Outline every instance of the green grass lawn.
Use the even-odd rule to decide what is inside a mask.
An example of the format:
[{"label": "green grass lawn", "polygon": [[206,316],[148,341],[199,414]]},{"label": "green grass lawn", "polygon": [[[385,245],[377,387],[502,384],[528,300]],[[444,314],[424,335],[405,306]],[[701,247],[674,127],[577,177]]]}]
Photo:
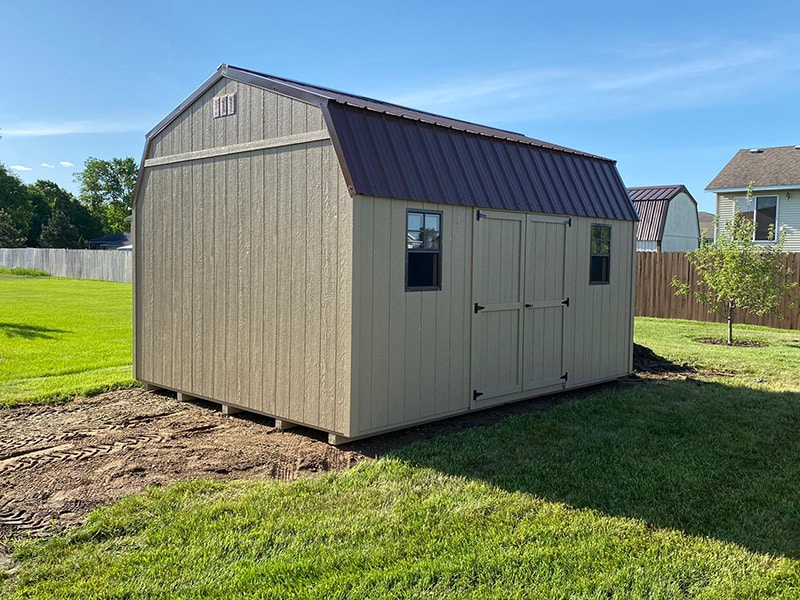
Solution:
[{"label": "green grass lawn", "polygon": [[93,513],[85,528],[46,541],[19,545],[16,572],[8,576],[0,594],[12,598],[89,597],[292,598],[800,598],[800,384],[791,380],[797,375],[797,334],[759,328],[746,332],[768,345],[761,349],[709,347],[691,340],[710,335],[705,324],[648,319],[637,321],[636,340],[675,360],[730,374],[702,383],[680,380],[618,383],[593,389],[550,411],[513,417],[491,427],[476,428],[398,449],[393,455],[343,473],[289,483],[192,481],[149,491]]},{"label": "green grass lawn", "polygon": [[78,394],[86,394],[135,384],[131,371],[132,319],[131,284],[46,277],[23,277],[0,274],[0,407],[26,402],[43,402],[63,399]]}]

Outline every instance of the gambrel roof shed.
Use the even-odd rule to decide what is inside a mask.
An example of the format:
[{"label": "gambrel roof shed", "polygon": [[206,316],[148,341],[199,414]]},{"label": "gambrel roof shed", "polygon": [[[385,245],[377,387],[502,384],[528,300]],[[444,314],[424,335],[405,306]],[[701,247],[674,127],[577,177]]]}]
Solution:
[{"label": "gambrel roof shed", "polygon": [[648,251],[691,251],[698,247],[700,233],[696,201],[684,185],[667,185],[665,186],[644,186],[627,188],[628,192],[640,219],[636,229],[637,250]]},{"label": "gambrel roof shed", "polygon": [[517,134],[223,64],[218,71],[148,134],[134,201],[134,376],[148,385],[274,417],[278,426],[300,424],[330,432],[334,443],[512,401],[596,383],[628,374],[631,368],[635,210],[612,160]]},{"label": "gambrel roof shed", "polygon": [[507,131],[448,118],[391,104],[222,64],[216,73],[147,135],[148,141],[156,136],[200,96],[221,79],[225,78],[270,90],[320,106],[340,163],[349,193],[445,204],[626,220],[637,220],[614,161]]}]

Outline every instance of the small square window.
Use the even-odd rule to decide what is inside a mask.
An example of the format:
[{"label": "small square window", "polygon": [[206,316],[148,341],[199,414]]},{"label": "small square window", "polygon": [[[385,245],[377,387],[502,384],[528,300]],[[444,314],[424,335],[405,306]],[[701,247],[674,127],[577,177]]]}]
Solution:
[{"label": "small square window", "polygon": [[427,290],[441,290],[441,226],[442,216],[440,212],[409,210],[407,214],[406,291]]},{"label": "small square window", "polygon": [[606,225],[598,225],[596,224],[591,226],[590,271],[590,284],[607,284],[610,280],[610,241],[611,227]]}]

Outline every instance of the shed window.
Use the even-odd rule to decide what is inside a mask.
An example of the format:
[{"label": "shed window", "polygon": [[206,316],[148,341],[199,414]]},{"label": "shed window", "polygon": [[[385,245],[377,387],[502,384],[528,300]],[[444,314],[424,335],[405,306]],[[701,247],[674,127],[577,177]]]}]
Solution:
[{"label": "shed window", "polygon": [[442,216],[441,212],[410,210],[407,213],[406,287],[407,291],[422,290],[441,290],[441,244]]},{"label": "shed window", "polygon": [[601,225],[595,224],[591,226],[591,247],[590,270],[590,284],[605,284],[609,283],[610,259],[610,247],[611,227],[607,225]]}]

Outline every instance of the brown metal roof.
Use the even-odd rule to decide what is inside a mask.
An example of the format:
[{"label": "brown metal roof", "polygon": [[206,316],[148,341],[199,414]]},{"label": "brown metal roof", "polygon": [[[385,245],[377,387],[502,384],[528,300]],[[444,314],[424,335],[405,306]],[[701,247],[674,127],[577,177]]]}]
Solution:
[{"label": "brown metal roof", "polygon": [[685,192],[691,199],[691,195],[686,187],[682,185],[668,185],[666,186],[654,186],[628,187],[627,191],[632,201],[657,200],[671,200],[681,192]]},{"label": "brown metal roof", "polygon": [[501,209],[634,221],[638,218],[613,160],[531,138],[512,132],[466,122],[304,83],[222,64],[216,73],[148,134],[150,139],[172,121],[195,99],[223,76],[318,105],[322,108],[350,193],[407,200]]},{"label": "brown metal roof", "polygon": [[633,202],[640,219],[637,225],[636,237],[637,241],[662,241],[669,204],[668,200],[649,200],[643,201]]},{"label": "brown metal roof", "polygon": [[330,104],[328,108],[342,154],[346,159],[350,185],[359,194],[468,206],[626,220],[635,220],[635,213],[616,168],[612,162],[577,153],[568,153],[502,138],[471,134],[445,127],[339,104]]},{"label": "brown metal roof", "polygon": [[687,194],[689,198],[696,204],[695,200],[684,185],[670,185],[666,186],[647,186],[626,188],[640,219],[637,228],[637,241],[662,241],[670,201],[682,192]]},{"label": "brown metal roof", "polygon": [[712,181],[707,185],[706,190],[710,191],[730,189],[735,190],[746,190],[752,181],[755,188],[794,186],[800,186],[800,149],[796,146],[784,146],[771,148],[751,149],[740,149]]}]

